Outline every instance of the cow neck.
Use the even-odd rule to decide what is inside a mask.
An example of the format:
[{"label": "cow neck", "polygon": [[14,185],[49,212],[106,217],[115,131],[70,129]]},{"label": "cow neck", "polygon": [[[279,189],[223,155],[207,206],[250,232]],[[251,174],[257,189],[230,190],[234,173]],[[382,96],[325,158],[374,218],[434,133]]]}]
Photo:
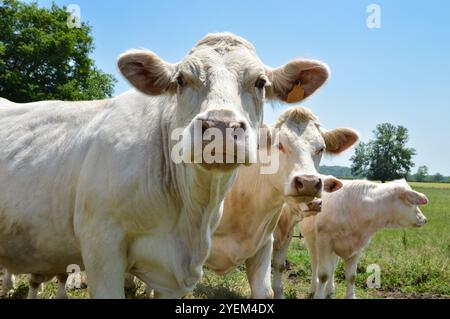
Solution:
[{"label": "cow neck", "polygon": [[379,230],[393,224],[393,222],[390,218],[388,203],[390,201],[385,194],[379,193],[378,188],[374,190],[367,190],[362,194],[358,194],[359,197],[364,199],[359,200],[357,205],[355,206],[352,200],[345,201],[347,206],[344,212],[349,210],[351,218],[348,221],[352,229],[352,233],[357,233],[366,238],[369,238]]},{"label": "cow neck", "polygon": [[[167,148],[164,152],[166,155],[166,162],[169,168],[171,178],[169,179],[170,199],[178,202],[179,208],[179,217],[174,230],[176,238],[184,243],[182,244],[189,250],[189,266],[185,278],[187,286],[192,286],[198,278],[197,275],[201,275],[202,271],[202,267],[205,262],[210,251],[212,239],[212,234],[217,227],[222,215],[223,203],[226,193],[230,189],[237,171],[224,172],[208,171],[193,163],[182,163],[176,164],[170,159],[169,155],[173,146],[176,142],[172,141],[167,144]],[[178,123],[171,113],[172,119],[165,123]],[[171,129],[168,128],[165,134],[169,141]]]},{"label": "cow neck", "polygon": [[208,172],[192,164],[186,164],[182,174],[184,175],[181,190],[181,196],[183,199],[183,212],[179,222],[181,231],[178,235],[183,238],[191,249],[191,263],[190,261],[191,272],[201,272],[201,267],[205,262],[210,252],[213,232],[217,227],[221,219],[223,206],[223,200],[234,179],[235,173],[231,172],[227,173],[214,173]]},{"label": "cow neck", "polygon": [[240,202],[240,204],[234,206],[238,209],[247,210],[241,214],[235,213],[236,216],[246,215],[251,212],[253,218],[250,219],[252,224],[260,226],[264,224],[265,221],[269,222],[271,217],[282,207],[284,201],[282,192],[273,186],[272,179],[272,175],[268,174],[261,174],[261,165],[258,163],[248,167],[241,167],[238,172],[237,178],[232,188],[233,196],[235,200]]},{"label": "cow neck", "polygon": [[396,202],[392,198],[392,194],[388,192],[387,193],[382,189],[384,185],[381,185],[376,188],[370,191],[372,200],[371,207],[372,205],[372,215],[374,220],[371,225],[373,228],[372,234],[379,230],[383,228],[396,227],[398,223],[394,216],[395,216],[392,212],[392,203]]},{"label": "cow neck", "polygon": [[171,141],[164,145],[165,180],[168,200],[177,202],[179,209],[179,217],[174,230],[175,234],[179,240],[183,241],[184,245],[190,250],[189,272],[194,274],[201,273],[201,268],[207,257],[210,251],[212,234],[218,225],[222,214],[223,202],[227,191],[230,189],[237,171],[223,172],[208,171],[193,163],[183,163],[175,164],[170,157],[172,147],[178,142],[170,139],[171,131],[180,126],[176,119],[176,112],[172,109],[165,112],[167,118],[163,120],[165,124],[163,131],[163,140]]}]

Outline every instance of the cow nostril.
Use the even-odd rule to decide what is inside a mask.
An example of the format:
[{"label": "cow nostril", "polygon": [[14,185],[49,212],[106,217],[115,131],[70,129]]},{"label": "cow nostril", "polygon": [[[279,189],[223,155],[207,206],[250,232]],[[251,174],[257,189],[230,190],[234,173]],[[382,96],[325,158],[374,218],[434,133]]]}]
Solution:
[{"label": "cow nostril", "polygon": [[319,179],[316,184],[315,187],[316,190],[319,191],[322,189],[322,181],[323,180]]}]

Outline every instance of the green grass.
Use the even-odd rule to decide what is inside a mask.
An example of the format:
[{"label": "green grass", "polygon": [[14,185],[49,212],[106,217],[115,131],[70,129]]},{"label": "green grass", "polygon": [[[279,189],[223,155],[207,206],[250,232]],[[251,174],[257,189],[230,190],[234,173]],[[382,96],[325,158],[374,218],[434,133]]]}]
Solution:
[{"label": "green grass", "polygon": [[442,183],[424,182],[409,182],[410,186],[414,188],[429,188],[446,189],[450,189],[450,183]]},{"label": "green grass", "polygon": [[[410,183],[414,189],[427,195],[431,203],[422,209],[428,220],[428,224],[420,229],[389,229],[383,230],[376,234],[371,243],[365,250],[358,265],[358,272],[356,284],[356,294],[358,298],[450,298],[450,271],[449,267],[450,253],[450,184],[428,183]],[[205,275],[192,293],[185,298],[248,298],[251,293],[247,282],[244,268],[241,267],[225,276],[218,276],[206,269]],[[289,250],[287,262],[287,270],[284,275],[285,291],[287,298],[308,298],[311,277],[310,260],[306,249],[301,240],[294,239]],[[371,264],[378,264],[381,269],[381,289],[368,289],[366,285],[367,274],[366,267]],[[340,261],[336,274],[336,298],[343,298],[345,293],[343,265]],[[27,292],[26,276],[19,276],[17,283],[17,289],[11,297],[16,298],[25,297]],[[52,298],[56,291],[56,283],[46,284],[41,293],[41,298]],[[87,291],[85,289],[69,291],[69,298],[88,298]],[[139,283],[136,291],[131,295],[135,298],[145,298],[143,284]]]}]

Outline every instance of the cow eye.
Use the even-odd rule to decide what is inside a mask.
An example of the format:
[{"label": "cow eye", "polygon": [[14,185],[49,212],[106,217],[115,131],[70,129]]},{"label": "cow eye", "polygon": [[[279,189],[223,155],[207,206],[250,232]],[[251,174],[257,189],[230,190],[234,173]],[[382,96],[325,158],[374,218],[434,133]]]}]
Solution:
[{"label": "cow eye", "polygon": [[178,83],[179,87],[183,87],[185,84],[184,80],[182,75],[179,75],[176,80],[177,80],[177,85]]},{"label": "cow eye", "polygon": [[266,85],[267,84],[267,80],[263,78],[259,78],[255,83],[255,87],[259,89],[263,89]]},{"label": "cow eye", "polygon": [[322,154],[325,150],[325,147],[323,147],[319,149],[316,153],[318,155]]}]

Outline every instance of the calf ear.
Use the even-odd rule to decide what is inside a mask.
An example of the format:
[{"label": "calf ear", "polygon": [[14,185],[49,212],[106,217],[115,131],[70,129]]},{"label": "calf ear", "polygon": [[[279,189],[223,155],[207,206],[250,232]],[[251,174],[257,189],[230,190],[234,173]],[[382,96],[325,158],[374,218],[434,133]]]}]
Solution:
[{"label": "calf ear", "polygon": [[167,63],[162,60],[155,54],[149,51],[139,50],[132,50],[121,55],[118,60],[118,68],[123,75],[135,88],[144,93],[150,95],[159,95],[164,93],[170,91],[173,75],[175,71],[175,66]]},{"label": "calf ear", "polygon": [[424,194],[411,190],[402,190],[400,193],[400,198],[405,201],[413,205],[424,205],[428,204],[428,199]]},{"label": "calf ear", "polygon": [[335,178],[330,176],[330,177],[325,178],[324,183],[324,191],[330,193],[334,192],[342,188],[343,186],[342,182]]},{"label": "calf ear", "polygon": [[334,130],[326,131],[322,131],[322,135],[324,139],[326,146],[326,153],[338,154],[348,149],[358,141],[359,137],[358,133],[352,129],[346,128],[339,128]]},{"label": "calf ear", "polygon": [[319,88],[322,86],[329,76],[329,70],[328,66],[318,61],[312,60],[304,60],[299,59],[292,61],[281,67],[268,72],[268,76],[271,82],[271,86],[268,88],[267,97],[272,99],[276,98],[284,102],[291,103],[295,103],[301,101],[310,96]]}]

